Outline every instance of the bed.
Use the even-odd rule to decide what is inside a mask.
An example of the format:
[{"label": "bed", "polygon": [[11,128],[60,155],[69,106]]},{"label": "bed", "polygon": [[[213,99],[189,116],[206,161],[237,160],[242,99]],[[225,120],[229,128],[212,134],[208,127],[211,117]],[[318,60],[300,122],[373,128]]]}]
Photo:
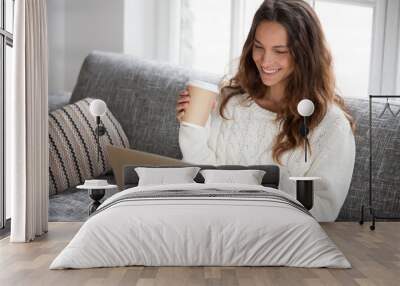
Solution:
[{"label": "bed", "polygon": [[[84,224],[72,240],[50,265],[50,269],[109,267],[136,265],[153,266],[277,266],[351,268],[349,262],[308,211],[296,200],[278,189],[279,181],[279,169],[275,166],[224,166],[219,168],[228,169],[257,169],[266,170],[260,185],[237,183],[217,183],[201,182],[201,175],[196,175],[193,183],[138,185],[137,166],[127,166],[124,177],[126,189],[107,199]],[[199,166],[203,169],[215,167]]]}]

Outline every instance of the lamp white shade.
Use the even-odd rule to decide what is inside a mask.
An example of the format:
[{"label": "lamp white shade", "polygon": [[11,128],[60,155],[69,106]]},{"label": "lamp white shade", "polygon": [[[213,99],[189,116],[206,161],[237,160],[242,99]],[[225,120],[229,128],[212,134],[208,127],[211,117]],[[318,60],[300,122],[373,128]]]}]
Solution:
[{"label": "lamp white shade", "polygon": [[302,99],[298,104],[297,109],[298,113],[302,116],[310,116],[313,114],[314,110],[314,105],[312,101],[308,99]]},{"label": "lamp white shade", "polygon": [[106,103],[102,100],[98,99],[94,99],[90,104],[90,111],[93,116],[103,116],[105,113],[107,108]]}]

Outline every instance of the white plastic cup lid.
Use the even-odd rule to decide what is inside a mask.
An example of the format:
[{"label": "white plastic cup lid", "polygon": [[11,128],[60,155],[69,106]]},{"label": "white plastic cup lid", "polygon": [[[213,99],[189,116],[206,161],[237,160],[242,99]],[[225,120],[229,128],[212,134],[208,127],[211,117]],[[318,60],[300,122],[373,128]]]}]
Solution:
[{"label": "white plastic cup lid", "polygon": [[204,89],[218,94],[219,92],[218,86],[214,84],[208,82],[197,80],[190,80],[187,84],[187,86],[192,86]]}]

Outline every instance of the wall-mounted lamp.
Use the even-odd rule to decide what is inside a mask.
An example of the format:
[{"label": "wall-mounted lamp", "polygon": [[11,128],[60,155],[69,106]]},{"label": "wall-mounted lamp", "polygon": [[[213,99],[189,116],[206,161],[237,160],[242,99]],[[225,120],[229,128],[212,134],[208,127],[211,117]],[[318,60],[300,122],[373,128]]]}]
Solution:
[{"label": "wall-mounted lamp", "polygon": [[104,115],[107,109],[106,103],[102,100],[98,99],[94,99],[90,104],[89,108],[91,113],[96,119],[96,124],[97,126],[95,131],[97,144],[98,154],[97,160],[99,161],[100,145],[99,141],[99,137],[104,135],[106,131],[106,129],[102,123],[100,117]]},{"label": "wall-mounted lamp", "polygon": [[300,115],[303,116],[304,120],[300,126],[300,133],[304,138],[305,159],[305,162],[307,162],[307,145],[308,141],[307,136],[309,132],[309,129],[307,125],[307,118],[313,114],[314,112],[314,105],[312,101],[308,99],[303,99],[298,103],[297,110]]}]

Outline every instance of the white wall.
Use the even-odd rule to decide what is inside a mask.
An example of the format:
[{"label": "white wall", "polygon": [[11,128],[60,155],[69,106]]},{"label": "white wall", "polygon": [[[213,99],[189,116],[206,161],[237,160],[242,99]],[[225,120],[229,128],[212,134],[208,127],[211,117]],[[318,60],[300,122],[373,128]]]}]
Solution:
[{"label": "white wall", "polygon": [[[398,38],[393,40],[394,42],[395,50],[393,51],[395,59],[397,59],[393,62],[398,64],[395,67],[396,76],[392,77],[394,78],[394,93],[399,95],[400,93],[400,1],[398,2],[392,3],[392,7],[388,7],[392,9],[393,9],[395,17],[398,21],[394,21],[393,25],[395,25],[395,34]],[[391,1],[394,2],[393,0]]]},{"label": "white wall", "polygon": [[[399,52],[397,58],[397,75],[396,84],[397,82],[396,90],[396,94],[400,94],[400,51]],[[400,37],[400,36],[399,34],[398,41],[398,46],[400,50]],[[399,32],[400,30],[400,22],[399,24]],[[400,32],[398,33],[400,34]]]},{"label": "white wall", "polygon": [[123,52],[124,43],[123,39],[124,35],[124,0],[55,0],[48,0],[48,20],[49,56],[49,94],[60,91],[72,91],[77,79],[80,68],[84,59],[91,51],[96,50],[115,52],[119,53]]},{"label": "white wall", "polygon": [[151,59],[156,56],[156,40],[155,33],[151,32],[156,28],[156,13],[155,15],[156,0],[149,0],[145,1],[141,0],[125,0],[124,19],[124,28],[125,26],[124,35],[124,50],[125,52],[142,58]]},{"label": "white wall", "polygon": [[48,39],[49,61],[49,91],[52,92],[56,91],[60,89],[64,89],[65,59],[65,0],[47,0],[48,22]]},{"label": "white wall", "polygon": [[179,16],[180,0],[116,0],[112,1],[106,0],[48,0],[48,25],[49,51],[49,93],[53,94],[62,91],[72,91],[77,79],[81,65],[86,55],[93,50],[99,50],[130,54],[141,58],[162,61],[166,61],[177,64],[179,57],[179,37],[178,33],[180,20]]},{"label": "white wall", "polygon": [[107,0],[67,0],[65,8],[66,13],[65,18],[65,61],[65,86],[68,90],[72,90],[77,78],[82,61],[92,50],[99,50],[115,52],[123,52],[123,17],[124,5],[123,0],[115,0],[111,1]]},{"label": "white wall", "polygon": [[400,64],[400,47],[399,43],[400,35],[400,1],[396,0],[389,0],[387,3],[387,8],[385,20],[385,37],[383,45],[383,57],[381,89],[381,94],[392,94],[399,93],[400,91],[398,88],[400,84],[397,81],[399,77],[400,72],[399,68]]}]

